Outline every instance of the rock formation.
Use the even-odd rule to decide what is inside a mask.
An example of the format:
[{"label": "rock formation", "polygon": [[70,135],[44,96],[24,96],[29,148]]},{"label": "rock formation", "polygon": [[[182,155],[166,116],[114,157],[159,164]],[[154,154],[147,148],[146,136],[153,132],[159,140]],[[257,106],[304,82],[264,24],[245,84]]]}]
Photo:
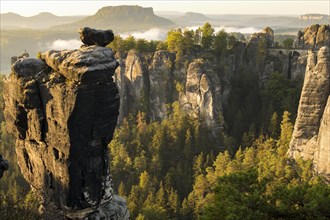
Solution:
[{"label": "rock formation", "polygon": [[1,154],[0,155],[0,180],[2,177],[4,172],[9,169],[9,165],[8,161],[3,158]]},{"label": "rock formation", "polygon": [[117,120],[119,107],[119,94],[112,77],[118,64],[114,57],[111,49],[92,45],[73,50],[55,51],[47,51],[41,55],[42,59],[28,58],[18,59],[12,66],[12,73],[4,80],[4,113],[8,131],[16,136],[16,151],[19,165],[24,177],[41,197],[45,212],[45,219],[60,219],[64,217],[75,219],[129,219],[129,214],[123,200],[119,198],[113,199],[108,153],[107,145],[112,139]]},{"label": "rock formation", "polygon": [[173,80],[174,75],[173,71],[174,67],[174,59],[175,59],[174,55],[166,51],[156,51],[153,56],[151,64],[148,69],[150,86],[150,94],[149,98],[152,106],[150,113],[154,119],[161,119],[165,118],[167,109],[166,108],[166,104],[174,102],[170,99],[173,97],[173,90],[174,85]]},{"label": "rock formation", "polygon": [[92,45],[105,46],[107,45],[114,40],[114,35],[112,30],[105,30],[107,31],[100,30],[96,30],[88,27],[84,27],[79,29],[80,38],[83,43],[87,45]]},{"label": "rock formation", "polygon": [[[267,48],[271,48],[274,47],[274,33],[272,29],[268,27],[265,27],[262,32],[252,34],[248,43],[246,47],[248,61],[251,67],[249,67],[257,70],[257,71],[261,73],[264,68],[264,62],[266,54]],[[261,80],[263,78],[262,73],[260,76]]]},{"label": "rock formation", "polygon": [[296,36],[296,38],[294,42],[294,46],[297,48],[312,49],[318,49],[322,47],[323,46],[330,46],[330,25],[322,25],[317,24],[313,25],[310,25],[312,26],[306,28],[302,31],[299,31]]},{"label": "rock formation", "polygon": [[330,76],[330,56],[328,47],[323,47],[318,51],[317,56],[314,52],[309,51],[305,76],[304,83],[300,99],[297,117],[294,128],[294,130],[290,144],[289,155],[294,158],[313,159],[317,171],[330,176],[330,171],[329,167],[330,161],[330,138],[329,140],[330,132],[329,114]]},{"label": "rock formation", "polygon": [[[252,34],[249,41],[250,46],[252,44],[256,46],[258,45],[259,41],[262,40],[266,45],[266,47],[270,47],[268,48],[274,47],[274,31],[269,27],[267,27],[263,29],[262,32]],[[257,48],[259,47],[255,47]]]},{"label": "rock formation", "polygon": [[[188,69],[176,67],[175,60],[175,55],[167,51],[157,51],[154,53],[146,53],[144,54],[131,50],[124,59],[119,59],[120,66],[116,71],[116,82],[120,91],[121,101],[120,121],[130,113],[135,114],[140,110],[147,112],[151,121],[165,119],[168,108],[167,104],[178,101],[181,107],[190,115],[194,117],[204,117],[207,124],[212,127],[219,126],[218,121],[219,117],[222,113],[221,90],[220,81],[211,64],[203,59],[198,59],[184,60],[190,65],[186,65]],[[182,88],[178,88],[179,83]]]},{"label": "rock formation", "polygon": [[318,147],[315,153],[314,160],[315,165],[316,163],[316,168],[319,173],[321,173],[326,174],[328,179],[330,180],[330,97],[329,95],[327,102],[327,104],[324,110],[318,135],[317,144]]},{"label": "rock formation", "polygon": [[141,109],[141,105],[140,100],[145,88],[145,82],[148,77],[147,74],[147,65],[144,56],[143,56],[132,49],[127,55],[126,59],[120,59],[117,61],[121,64],[116,71],[116,82],[119,89],[121,100],[120,114],[119,119],[120,121],[126,116],[130,113],[136,113],[137,110]]},{"label": "rock formation", "polygon": [[174,54],[172,54],[167,51],[157,51],[154,53],[147,53],[143,54],[139,53],[134,50],[128,52],[126,59],[119,60],[120,64],[121,64],[117,71],[116,80],[122,99],[121,107],[122,105],[121,114],[126,117],[130,113],[134,114],[139,110],[147,111],[151,120],[156,120],[163,119],[166,115],[166,104],[170,102],[169,98],[171,95],[171,85],[173,82]]},{"label": "rock formation", "polygon": [[203,60],[198,59],[190,63],[187,73],[186,86],[185,93],[181,94],[180,98],[180,102],[184,109],[191,114],[196,117],[203,117],[207,125],[211,127],[217,126],[217,121],[222,113],[221,96],[221,88],[220,81],[217,75],[215,74],[211,65]]}]

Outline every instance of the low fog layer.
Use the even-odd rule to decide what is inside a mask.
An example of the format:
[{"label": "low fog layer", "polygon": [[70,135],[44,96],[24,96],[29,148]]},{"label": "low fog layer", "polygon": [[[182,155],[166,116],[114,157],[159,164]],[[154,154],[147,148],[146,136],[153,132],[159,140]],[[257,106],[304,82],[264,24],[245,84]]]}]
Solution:
[{"label": "low fog layer", "polygon": [[62,50],[67,49],[69,50],[79,48],[82,44],[81,40],[73,39],[66,40],[58,39],[51,43],[46,44],[46,48],[49,50]]},{"label": "low fog layer", "polygon": [[[120,36],[124,38],[129,37],[127,36],[132,36],[138,39],[155,40],[165,40],[167,36],[167,34],[169,30],[156,28],[152,28],[144,32],[134,32],[120,33]],[[215,33],[224,30],[228,33],[237,32],[239,32],[243,34],[250,34],[258,32],[260,32],[262,29],[257,28],[253,27],[236,27],[217,26],[213,27],[215,29]],[[200,27],[198,26],[193,26],[189,27],[185,27],[190,30],[195,30]],[[186,28],[182,28],[183,30]]]}]

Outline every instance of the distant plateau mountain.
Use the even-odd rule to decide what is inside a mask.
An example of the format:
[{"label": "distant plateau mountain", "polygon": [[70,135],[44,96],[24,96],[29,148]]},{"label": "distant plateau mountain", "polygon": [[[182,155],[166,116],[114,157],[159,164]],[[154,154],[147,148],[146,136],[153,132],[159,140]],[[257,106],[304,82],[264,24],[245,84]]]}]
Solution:
[{"label": "distant plateau mountain", "polygon": [[96,14],[87,17],[83,19],[70,24],[56,26],[57,29],[64,30],[75,30],[81,27],[88,26],[98,29],[112,29],[116,33],[126,31],[134,31],[143,30],[155,27],[168,27],[175,24],[169,20],[155,15],[152,8],[145,8],[138,6],[109,6],[101,8]]}]

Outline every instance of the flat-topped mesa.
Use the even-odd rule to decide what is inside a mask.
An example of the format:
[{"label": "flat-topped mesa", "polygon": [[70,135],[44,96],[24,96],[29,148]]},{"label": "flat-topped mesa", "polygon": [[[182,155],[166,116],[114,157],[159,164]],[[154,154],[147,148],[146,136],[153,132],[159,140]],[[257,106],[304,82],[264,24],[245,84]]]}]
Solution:
[{"label": "flat-topped mesa", "polygon": [[[55,51],[47,51],[41,55],[41,59],[29,58],[22,58],[13,63],[11,73],[4,81],[4,114],[9,132],[16,136],[16,151],[19,165],[24,177],[41,197],[45,211],[45,219],[60,219],[64,217],[78,219],[92,219],[96,218],[111,219],[127,219],[129,215],[126,208],[126,213],[116,213],[119,209],[117,203],[125,204],[119,197],[112,201],[113,191],[111,185],[111,180],[107,145],[112,139],[119,112],[119,93],[112,77],[118,64],[114,57],[111,49],[94,45],[73,50]],[[117,218],[109,218],[115,213]]]},{"label": "flat-topped mesa", "polygon": [[295,124],[291,142],[290,143],[289,155],[295,158],[313,159],[316,170],[330,176],[330,156],[330,127],[328,121],[329,121],[330,71],[330,62],[329,47],[321,47],[316,56],[315,52],[309,51],[304,82],[299,104],[297,118]]}]

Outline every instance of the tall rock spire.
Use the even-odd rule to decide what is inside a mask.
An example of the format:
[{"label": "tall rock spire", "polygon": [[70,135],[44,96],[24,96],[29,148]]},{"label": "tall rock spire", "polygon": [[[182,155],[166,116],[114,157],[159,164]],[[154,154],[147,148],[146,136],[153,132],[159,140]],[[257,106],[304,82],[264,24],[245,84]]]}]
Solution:
[{"label": "tall rock spire", "polygon": [[16,136],[16,151],[20,168],[24,177],[41,197],[45,212],[45,219],[59,219],[63,217],[78,219],[93,219],[97,217],[102,217],[106,219],[128,219],[129,213],[117,213],[118,218],[110,218],[116,208],[113,203],[121,199],[117,197],[113,201],[113,189],[112,189],[107,145],[112,139],[119,112],[119,94],[112,77],[118,64],[114,57],[111,49],[94,45],[84,45],[76,50],[48,51],[41,55],[41,59],[29,58],[22,58],[13,63],[11,73],[4,81],[4,113],[8,130]]},{"label": "tall rock spire", "polygon": [[289,155],[296,158],[312,159],[318,172],[330,175],[330,138],[330,123],[328,123],[329,119],[330,71],[330,61],[329,48],[324,46],[318,51],[317,55],[311,51],[309,51],[305,76],[304,83],[300,99],[297,117],[294,128],[294,130],[290,144]]}]

